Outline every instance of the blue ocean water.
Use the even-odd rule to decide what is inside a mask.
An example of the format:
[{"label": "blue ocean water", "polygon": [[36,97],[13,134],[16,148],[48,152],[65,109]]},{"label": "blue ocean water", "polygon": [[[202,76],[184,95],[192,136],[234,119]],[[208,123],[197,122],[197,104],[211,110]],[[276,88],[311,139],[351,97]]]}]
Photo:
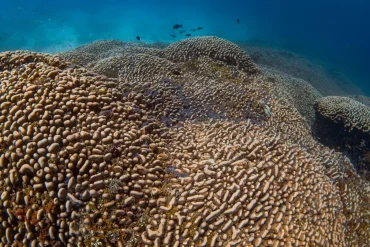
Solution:
[{"label": "blue ocean water", "polygon": [[[143,42],[172,42],[185,38],[184,34],[189,33],[193,36],[215,35],[236,42],[242,42],[250,40],[259,40],[315,58],[348,76],[350,80],[370,95],[370,85],[368,77],[370,54],[370,19],[370,2],[365,0],[314,0],[310,1],[272,0],[205,0],[201,1],[189,0],[143,0],[139,1],[129,0],[108,0],[104,1],[70,0],[58,1],[36,0],[29,1],[21,0],[2,0],[0,11],[0,51],[24,49],[52,53],[73,48],[98,39],[117,39],[125,41],[136,41],[136,36],[140,36]],[[190,31],[180,35],[171,27],[177,23],[183,25],[186,30],[199,27],[204,28],[194,32]],[[175,39],[169,35],[176,35]]]}]

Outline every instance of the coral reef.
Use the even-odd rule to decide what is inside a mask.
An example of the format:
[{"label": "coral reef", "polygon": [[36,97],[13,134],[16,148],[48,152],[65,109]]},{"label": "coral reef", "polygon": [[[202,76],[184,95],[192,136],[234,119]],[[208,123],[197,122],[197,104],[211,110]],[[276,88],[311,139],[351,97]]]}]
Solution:
[{"label": "coral reef", "polygon": [[102,58],[106,57],[103,55],[108,52],[117,48],[124,47],[125,45],[125,43],[121,41],[115,40],[98,40],[93,42],[77,48],[76,51],[79,51],[93,54]]},{"label": "coral reef", "polygon": [[[359,175],[347,157],[316,142],[312,137],[309,125],[295,105],[299,106],[295,93],[302,94],[300,81],[289,90],[286,82],[271,83],[271,78],[261,76],[260,70],[237,46],[227,41],[213,37],[186,39],[168,46],[158,44],[150,47],[139,44],[131,46],[142,47],[143,53],[137,53],[131,67],[133,54],[124,52],[131,45],[112,41],[100,41],[75,50],[70,54],[87,53],[99,57],[97,61],[89,62],[95,72],[74,65],[73,56],[67,61],[58,56],[21,51],[0,53],[0,245],[7,246],[225,246],[370,246],[370,184]],[[150,53],[160,48],[159,54]],[[307,94],[315,93],[309,88]]]},{"label": "coral reef", "polygon": [[99,60],[99,57],[95,54],[82,51],[78,50],[74,51],[66,51],[59,54],[60,56],[61,57],[78,65],[87,67],[91,66],[90,64],[95,62]]},{"label": "coral reef", "polygon": [[[60,56],[79,65],[90,68],[95,72],[105,75],[111,78],[123,77],[128,81],[155,81],[165,78],[174,79],[179,77],[188,78],[188,74],[192,72],[196,74],[219,80],[226,80],[236,82],[243,82],[250,81],[250,79],[259,77],[260,73],[257,67],[245,53],[241,49],[231,42],[215,37],[202,37],[200,38],[192,38],[177,42],[167,46],[160,44],[147,45],[139,43],[125,43],[118,41],[96,41],[71,51],[59,53]],[[184,75],[182,70],[189,73]]]},{"label": "coral reef", "polygon": [[189,174],[187,178],[171,178],[172,190],[169,196],[162,199],[157,210],[142,236],[144,243],[151,246],[284,246],[345,246],[343,225],[345,221],[339,196],[329,179],[325,176],[322,166],[306,153],[301,151],[296,147],[287,146],[280,141],[278,137],[268,137],[263,129],[249,122],[238,124],[227,122],[216,122],[218,123],[187,124],[176,130],[177,137],[170,149],[177,170]]},{"label": "coral reef", "polygon": [[325,147],[321,147],[322,149],[316,151],[316,160],[320,162],[326,169],[325,173],[330,179],[331,183],[335,186],[337,191],[340,193],[343,206],[342,211],[346,220],[346,224],[344,237],[346,241],[346,246],[368,246],[370,241],[370,212],[369,208],[370,198],[370,185],[369,180],[365,180],[359,176],[349,159],[340,152],[334,152]]},{"label": "coral reef", "polygon": [[130,99],[124,97],[118,88],[117,83],[106,80],[103,76],[93,76],[84,69],[70,67],[58,57],[25,52],[7,52],[0,55],[1,103],[2,114],[1,119],[0,191],[1,197],[0,230],[3,243],[11,244],[15,242],[25,246],[47,246],[57,244],[72,244],[83,243],[87,246],[93,246],[97,243],[107,244],[120,242],[127,246],[130,241],[135,242],[143,229],[147,212],[155,203],[155,198],[161,194],[162,183],[165,173],[160,161],[155,158],[163,152],[163,142],[159,142],[155,122],[149,120],[143,115],[145,111],[140,106],[140,98],[131,93]]},{"label": "coral reef", "polygon": [[204,37],[191,38],[179,41],[172,44],[165,48],[163,52],[163,56],[168,59],[174,62],[184,62],[196,58],[203,56],[208,57],[212,60],[218,61],[222,61],[229,65],[233,65],[238,67],[241,70],[247,73],[251,76],[257,76],[261,73],[258,68],[246,54],[236,45],[231,42],[225,40],[217,37],[211,36]]},{"label": "coral reef", "polygon": [[114,56],[103,59],[98,61],[93,68],[93,71],[107,76],[112,78],[116,78],[120,77],[125,80],[129,81],[142,82],[154,81],[162,79],[163,77],[172,78],[176,78],[182,73],[178,66],[168,60],[147,54],[128,54],[126,55]]},{"label": "coral reef", "polygon": [[131,55],[140,54],[157,55],[162,48],[165,47],[163,44],[159,44],[147,45],[140,43],[125,43],[120,41],[112,40],[99,40],[93,42],[77,48],[73,50],[59,53],[58,55],[63,58],[85,67],[93,67],[94,64],[100,60],[103,59],[114,56],[126,55],[131,54]]},{"label": "coral reef", "polygon": [[153,108],[152,113],[165,124],[169,126],[175,123],[189,119],[196,121],[230,119],[237,121],[251,119],[254,124],[262,124],[270,117],[264,111],[263,106],[259,105],[259,100],[264,96],[262,93],[242,85],[226,81],[221,82],[210,79],[189,76],[187,82],[182,82],[165,78],[154,83],[148,82],[131,83],[129,82],[121,85],[128,91],[132,89],[141,93],[148,98],[148,107]]},{"label": "coral reef", "polygon": [[309,125],[312,126],[315,120],[315,115],[314,104],[316,100],[322,97],[322,96],[315,88],[305,81],[301,79],[296,78],[282,72],[272,69],[266,68],[262,68],[264,74],[266,78],[266,80],[277,85],[278,89],[278,93],[284,98],[288,100],[299,112],[306,120]]},{"label": "coral reef", "polygon": [[355,129],[361,131],[361,132],[370,134],[370,107],[350,98],[345,97],[333,96],[328,96],[320,99],[316,101],[315,108],[317,113],[326,118],[334,122],[342,125],[345,130],[349,132]]},{"label": "coral reef", "polygon": [[327,96],[316,101],[315,108],[317,113],[315,130],[315,134],[319,137],[321,142],[328,146],[344,152],[351,158],[359,172],[367,174],[370,170],[370,164],[366,157],[368,152],[370,151],[370,107],[367,106],[353,99],[346,97],[332,96]]}]

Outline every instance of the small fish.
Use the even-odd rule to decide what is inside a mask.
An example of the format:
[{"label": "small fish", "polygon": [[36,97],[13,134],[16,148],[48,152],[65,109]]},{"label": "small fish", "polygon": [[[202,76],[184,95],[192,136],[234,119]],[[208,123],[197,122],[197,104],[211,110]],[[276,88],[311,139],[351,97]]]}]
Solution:
[{"label": "small fish", "polygon": [[136,38],[139,42],[141,40],[140,36],[136,36]]},{"label": "small fish", "polygon": [[193,30],[193,32],[197,30],[195,29],[191,29],[192,32]]},{"label": "small fish", "polygon": [[187,31],[183,30],[179,32],[181,34]]},{"label": "small fish", "polygon": [[66,68],[76,68],[79,66],[77,65],[73,63],[72,63]]},{"label": "small fish", "polygon": [[237,21],[238,25],[240,22],[240,20],[238,18]]},{"label": "small fish", "polygon": [[204,28],[202,27],[198,27],[197,30],[202,30]]},{"label": "small fish", "polygon": [[170,35],[171,37],[176,38],[176,35]]},{"label": "small fish", "polygon": [[173,30],[174,29],[182,28],[183,27],[182,24],[176,24],[173,26]]},{"label": "small fish", "polygon": [[192,34],[187,34],[184,36],[190,37],[191,35]]}]

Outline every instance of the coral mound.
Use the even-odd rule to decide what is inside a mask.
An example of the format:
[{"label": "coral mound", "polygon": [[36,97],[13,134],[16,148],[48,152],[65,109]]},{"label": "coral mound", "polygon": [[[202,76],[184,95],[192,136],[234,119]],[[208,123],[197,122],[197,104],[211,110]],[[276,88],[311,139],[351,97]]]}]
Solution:
[{"label": "coral mound", "polygon": [[131,101],[122,95],[117,84],[101,76],[96,76],[81,68],[72,68],[58,57],[26,52],[10,52],[0,54],[0,68],[1,92],[0,143],[1,147],[0,162],[0,221],[0,237],[3,244],[16,244],[24,246],[62,246],[82,244],[86,246],[95,246],[100,243],[113,244],[123,239],[125,243],[136,240],[147,218],[147,212],[155,203],[155,197],[161,195],[162,180],[164,172],[160,160],[155,160],[163,145],[155,134],[157,128],[155,123],[147,118],[140,104],[143,96],[130,94]]},{"label": "coral mound", "polygon": [[354,128],[365,133],[369,133],[370,129],[370,107],[350,98],[345,97],[333,96],[328,96],[318,100],[315,105],[316,111],[322,116],[329,119],[334,122],[338,123],[340,122],[347,131],[352,131]]},{"label": "coral mound", "polygon": [[93,42],[77,48],[76,51],[93,54],[98,57],[103,58],[105,53],[118,48],[124,47],[125,43],[121,41],[113,40],[99,40]]},{"label": "coral mound", "polygon": [[359,172],[370,178],[370,161],[369,157],[370,149],[370,107],[363,104],[351,98],[334,96],[329,96],[319,99],[315,105],[316,113],[315,134],[319,137],[321,142],[330,147],[341,150],[349,156],[356,166]]},{"label": "coral mound", "polygon": [[312,86],[307,82],[301,79],[296,78],[290,75],[284,73],[277,70],[266,68],[262,68],[264,74],[267,80],[277,85],[278,90],[278,94],[289,101],[293,105],[306,120],[309,125],[312,126],[315,120],[315,115],[314,104],[316,100],[323,96]]},{"label": "coral mound", "polygon": [[[99,61],[99,68],[108,73],[114,73],[112,65],[100,62],[115,60],[127,75],[116,78],[108,78],[64,60],[57,56],[20,51],[0,53],[0,246],[161,246],[165,247],[180,246],[369,246],[370,242],[370,185],[360,177],[346,157],[315,142],[310,134],[310,128],[294,106],[284,98],[279,98],[278,87],[256,74],[243,72],[244,57],[232,64],[228,64],[229,60],[212,61],[206,55],[186,62],[171,62],[163,57],[146,54],[136,54],[135,66],[130,73],[130,54],[112,55]],[[173,68],[180,69],[172,78],[166,78]],[[229,72],[238,74],[232,78]],[[243,80],[249,74],[249,80]]]},{"label": "coral mound", "polygon": [[174,178],[171,179],[172,188],[167,197],[162,199],[157,210],[142,236],[144,243],[148,245],[173,246],[326,246],[346,246],[344,240],[344,217],[342,213],[340,198],[329,179],[324,175],[322,167],[311,157],[297,148],[284,145],[277,137],[270,137],[259,127],[248,122],[239,124],[227,122],[192,124],[186,123],[174,133],[176,137],[171,144],[170,150],[173,159],[170,163]]},{"label": "coral mound", "polygon": [[223,39],[216,37],[210,36],[208,37],[202,37],[190,38],[180,41],[174,43],[165,48],[163,53],[164,57],[172,61],[177,62],[184,62],[201,56],[205,56],[210,58],[210,59],[222,61],[227,64],[237,66],[241,70],[251,75],[256,76],[260,73],[258,68],[251,59],[247,56],[243,50],[233,43]]},{"label": "coral mound", "polygon": [[113,40],[99,40],[74,49],[74,50],[62,52],[58,55],[63,58],[79,65],[87,67],[93,67],[99,60],[115,56],[134,54],[144,54],[157,55],[160,50],[156,48],[158,47],[162,49],[163,45],[147,45],[140,43],[125,43],[121,41]]},{"label": "coral mound", "polygon": [[66,51],[59,54],[62,58],[77,64],[81,66],[87,66],[90,64],[99,60],[99,56],[95,54],[77,50],[78,51]]},{"label": "coral mound", "polygon": [[116,78],[121,77],[128,81],[151,82],[159,80],[164,77],[169,78],[175,78],[182,73],[180,73],[180,68],[173,63],[165,59],[147,54],[125,54],[127,55],[114,56],[98,61],[92,69],[96,72],[105,75],[111,78]]}]

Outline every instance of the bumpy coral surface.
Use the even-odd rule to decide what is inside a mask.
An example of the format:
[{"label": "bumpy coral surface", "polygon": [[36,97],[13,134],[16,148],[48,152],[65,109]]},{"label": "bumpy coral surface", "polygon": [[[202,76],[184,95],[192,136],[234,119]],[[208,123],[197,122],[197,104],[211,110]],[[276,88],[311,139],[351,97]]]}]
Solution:
[{"label": "bumpy coral surface", "polygon": [[324,175],[322,166],[299,148],[287,146],[280,142],[278,137],[269,137],[258,127],[249,123],[238,124],[221,122],[213,124],[206,123],[197,125],[187,124],[176,130],[176,136],[170,149],[173,158],[168,162],[174,176],[170,181],[171,189],[167,197],[158,199],[159,206],[142,236],[144,243],[150,246],[309,246],[345,246],[343,225],[344,219],[340,198],[329,179]]},{"label": "bumpy coral surface", "polygon": [[367,106],[357,101],[350,98],[345,97],[333,96],[329,96],[319,99],[316,103],[316,108],[318,113],[327,118],[335,122],[342,123],[344,128],[349,131],[356,129],[369,134],[370,128],[370,108]]},{"label": "bumpy coral surface", "polygon": [[236,65],[239,69],[248,73],[251,75],[259,75],[259,70],[254,64],[250,58],[236,45],[226,40],[212,36],[207,37],[201,37],[191,38],[176,42],[168,46],[164,51],[164,57],[172,61],[177,62],[184,62],[197,57],[204,56],[208,57],[214,60],[219,60],[231,65]]},{"label": "bumpy coral surface", "polygon": [[92,67],[95,63],[102,59],[109,58],[107,57],[115,56],[131,54],[147,54],[154,55],[158,54],[160,50],[157,48],[162,48],[165,46],[160,44],[147,45],[140,43],[125,43],[120,41],[112,40],[99,40],[74,49],[74,50],[62,52],[58,55],[63,58],[73,62],[79,65],[84,66]]},{"label": "bumpy coral surface", "polygon": [[0,170],[1,209],[0,218],[2,222],[0,229],[3,244],[15,243],[24,246],[48,246],[56,244],[62,245],[83,243],[87,246],[95,246],[100,243],[113,244],[121,241],[135,244],[146,219],[145,213],[155,204],[154,196],[160,195],[164,170],[156,158],[164,144],[155,133],[156,124],[147,119],[140,104],[142,96],[130,94],[130,101],[118,91],[114,82],[107,81],[104,77],[91,75],[85,69],[71,68],[57,57],[22,52],[1,54],[0,73],[1,85],[1,143]]},{"label": "bumpy coral surface", "polygon": [[263,68],[263,72],[267,80],[277,85],[278,93],[292,104],[306,120],[309,125],[313,125],[315,119],[315,115],[314,104],[316,100],[322,97],[322,96],[315,88],[305,81],[284,73],[277,70],[267,68]]},{"label": "bumpy coral surface", "polygon": [[161,79],[165,77],[168,78],[176,78],[181,74],[181,70],[173,63],[165,59],[159,58],[159,57],[146,54],[128,54],[126,55],[114,56],[103,59],[98,61],[93,68],[93,71],[107,76],[113,78],[117,78],[119,77],[125,80],[132,81],[156,81]]},{"label": "bumpy coral surface", "polygon": [[369,171],[370,171],[369,153],[370,149],[370,107],[348,97],[329,96],[320,99],[316,102],[315,107],[317,113],[315,131],[320,138],[320,140],[328,146],[343,150],[354,163],[359,173],[370,179]]},{"label": "bumpy coral surface", "polygon": [[90,66],[88,65],[99,60],[99,56],[95,54],[86,52],[79,50],[75,50],[77,51],[66,51],[61,53],[60,56],[65,59],[77,64],[77,65],[84,66]]},{"label": "bumpy coral surface", "polygon": [[[348,159],[318,144],[312,139],[309,126],[292,104],[277,92],[278,88],[257,75],[256,67],[228,41],[206,37],[225,50],[212,49],[190,60],[174,63],[160,56],[144,53],[135,64],[133,73],[128,72],[130,59],[115,60],[126,69],[127,76],[113,75],[119,79],[108,78],[79,67],[56,56],[25,52],[0,53],[1,108],[0,125],[0,246],[252,246],[370,246],[370,185],[359,177]],[[117,49],[121,43],[95,43],[84,52],[97,55]],[[184,40],[192,44],[186,54],[197,54],[200,38],[195,41]],[[110,54],[97,63],[108,72],[112,65],[100,64],[104,59],[131,56]],[[175,49],[175,45],[163,49],[180,55],[184,51]],[[181,69],[169,78],[172,68]],[[221,56],[227,50],[232,59]]]}]

